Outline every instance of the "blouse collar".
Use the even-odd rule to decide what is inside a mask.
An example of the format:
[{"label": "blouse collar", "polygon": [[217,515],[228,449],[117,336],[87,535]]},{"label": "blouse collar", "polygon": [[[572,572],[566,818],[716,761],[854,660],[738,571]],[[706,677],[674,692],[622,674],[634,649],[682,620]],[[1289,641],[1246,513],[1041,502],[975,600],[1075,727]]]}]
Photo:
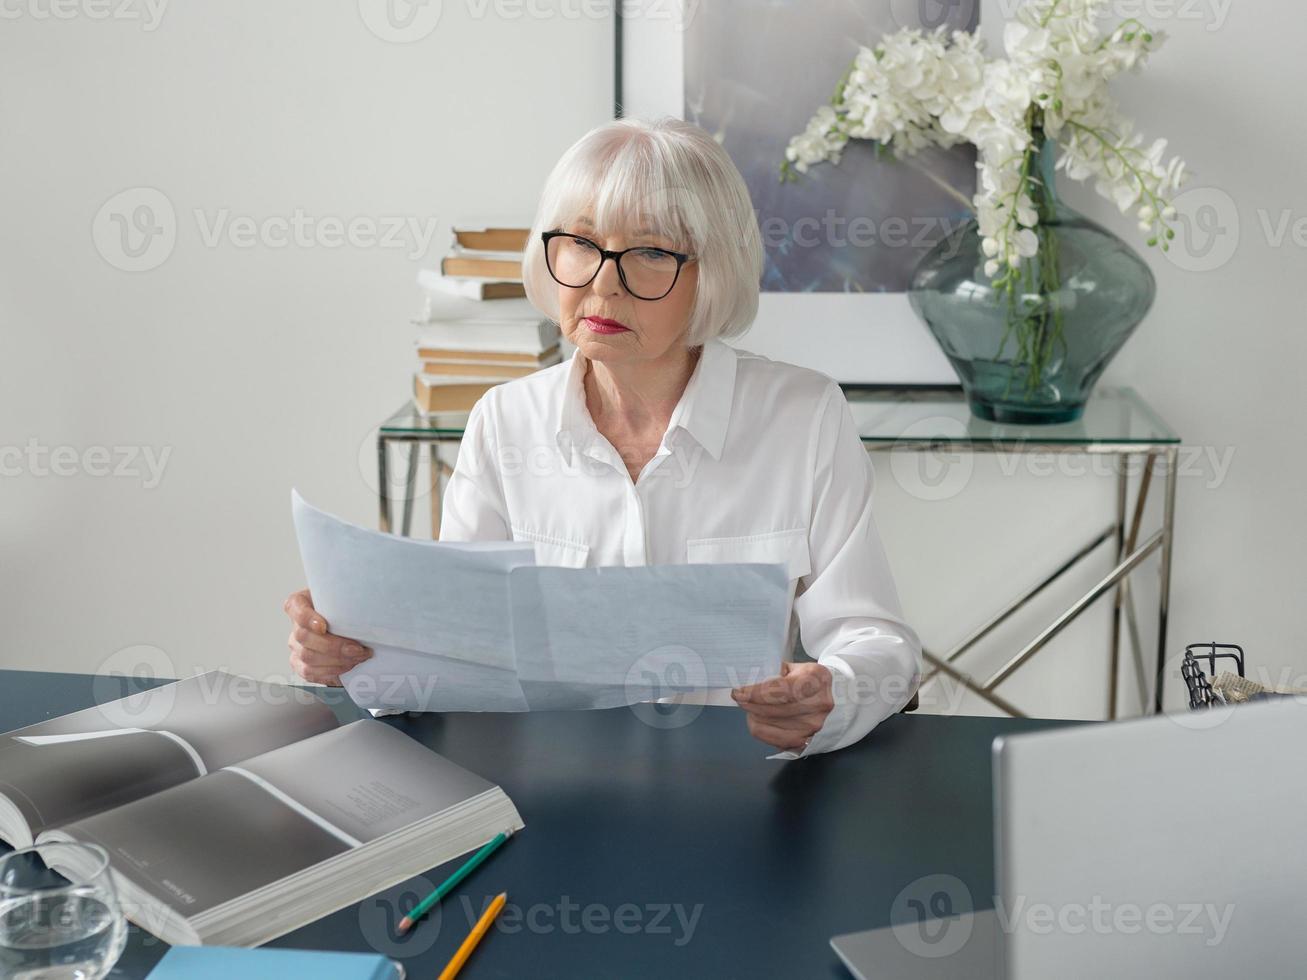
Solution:
[{"label": "blouse collar", "polygon": [[[737,370],[737,355],[735,349],[714,337],[704,344],[702,354],[668,423],[668,433],[682,428],[716,460],[720,460],[729,424]],[[587,359],[578,348],[570,359],[556,439],[561,452],[569,457],[575,445],[585,446],[599,435],[585,403],[584,375]]]}]

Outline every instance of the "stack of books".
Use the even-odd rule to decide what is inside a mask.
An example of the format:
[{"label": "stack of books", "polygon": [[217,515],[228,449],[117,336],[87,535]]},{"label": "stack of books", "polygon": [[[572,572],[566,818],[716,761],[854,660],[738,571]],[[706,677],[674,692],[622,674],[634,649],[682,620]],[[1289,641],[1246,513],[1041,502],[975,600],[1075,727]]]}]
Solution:
[{"label": "stack of books", "polygon": [[559,325],[539,314],[526,299],[522,279],[522,259],[529,228],[455,226],[451,251],[442,258],[439,270],[422,270],[417,278],[426,298],[416,338],[418,365],[414,375],[414,400],[419,413],[468,412],[479,398],[494,385],[535,372],[561,361]]}]

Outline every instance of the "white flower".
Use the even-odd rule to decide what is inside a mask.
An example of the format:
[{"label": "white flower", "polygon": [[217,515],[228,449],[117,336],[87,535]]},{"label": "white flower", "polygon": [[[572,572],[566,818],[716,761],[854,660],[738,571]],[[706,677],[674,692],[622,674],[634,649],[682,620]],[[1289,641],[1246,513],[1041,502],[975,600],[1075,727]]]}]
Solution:
[{"label": "white flower", "polygon": [[807,171],[809,164],[826,161],[839,162],[840,152],[849,138],[840,132],[835,111],[830,105],[824,105],[819,108],[810,121],[804,133],[792,139],[786,150],[786,158],[795,164],[795,169],[802,173]]},{"label": "white flower", "polygon": [[1004,32],[1004,49],[1013,61],[1040,61],[1054,56],[1052,32],[1046,28],[1036,27],[1017,21],[1007,23]]},{"label": "white flower", "polygon": [[1140,193],[1131,183],[1120,182],[1110,185],[1109,189],[1119,209],[1123,214],[1131,208],[1139,199]]},{"label": "white flower", "polygon": [[1157,139],[1147,147],[1119,112],[1106,83],[1117,74],[1140,68],[1165,37],[1131,19],[1105,34],[1100,25],[1111,0],[1025,0],[1003,31],[1004,58],[986,59],[983,42],[971,33],[904,29],[884,37],[875,47],[860,47],[831,104],[818,107],[804,131],[790,140],[785,157],[799,173],[818,162],[837,162],[848,139],[873,139],[901,158],[927,147],[969,142],[977,147],[978,182],[973,202],[988,276],[1038,254],[1039,212],[1033,196],[1039,185],[1034,166],[1037,134],[1061,147],[1055,167],[1077,181],[1094,180],[1095,189],[1125,212],[1134,207],[1139,226],[1153,240],[1163,240],[1176,211],[1167,199],[1185,179],[1185,164],[1176,156],[1164,162],[1166,140]]}]

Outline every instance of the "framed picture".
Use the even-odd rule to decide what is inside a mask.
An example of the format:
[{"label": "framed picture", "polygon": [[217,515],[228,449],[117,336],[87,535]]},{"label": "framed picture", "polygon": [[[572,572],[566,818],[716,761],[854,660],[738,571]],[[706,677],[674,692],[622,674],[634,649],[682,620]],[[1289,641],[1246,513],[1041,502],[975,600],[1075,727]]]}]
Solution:
[{"label": "framed picture", "polygon": [[759,314],[751,331],[735,343],[757,353],[818,369],[843,382],[956,384],[956,375],[929,332],[912,311],[905,293],[914,265],[927,250],[970,218],[976,177],[974,148],[928,149],[903,161],[877,155],[870,141],[850,141],[839,164],[816,164],[796,182],[780,182],[780,166],[790,139],[803,131],[818,106],[828,102],[858,51],[901,27],[976,29],[980,16],[977,2],[942,4],[932,0],[859,0],[819,5],[791,0],[628,0],[618,3],[616,114],[649,118],[669,114],[701,125],[721,142],[746,179],[767,252]]}]

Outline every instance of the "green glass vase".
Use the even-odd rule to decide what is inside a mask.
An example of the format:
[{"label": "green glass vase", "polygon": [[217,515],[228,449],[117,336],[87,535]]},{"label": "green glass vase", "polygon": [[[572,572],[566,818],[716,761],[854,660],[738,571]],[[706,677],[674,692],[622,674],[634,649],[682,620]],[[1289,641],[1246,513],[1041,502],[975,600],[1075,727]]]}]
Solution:
[{"label": "green glass vase", "polygon": [[975,416],[992,421],[1031,424],[1070,422],[1080,417],[1096,381],[1151,307],[1156,291],[1154,275],[1139,254],[1113,233],[1063,204],[1057,197],[1054,175],[1056,143],[1037,134],[1028,168],[1027,189],[1040,217],[1038,254],[1021,262],[1014,290],[996,289],[984,270],[985,260],[975,218],[931,249],[915,268],[908,296],[912,305],[940,345],[958,375]]}]

